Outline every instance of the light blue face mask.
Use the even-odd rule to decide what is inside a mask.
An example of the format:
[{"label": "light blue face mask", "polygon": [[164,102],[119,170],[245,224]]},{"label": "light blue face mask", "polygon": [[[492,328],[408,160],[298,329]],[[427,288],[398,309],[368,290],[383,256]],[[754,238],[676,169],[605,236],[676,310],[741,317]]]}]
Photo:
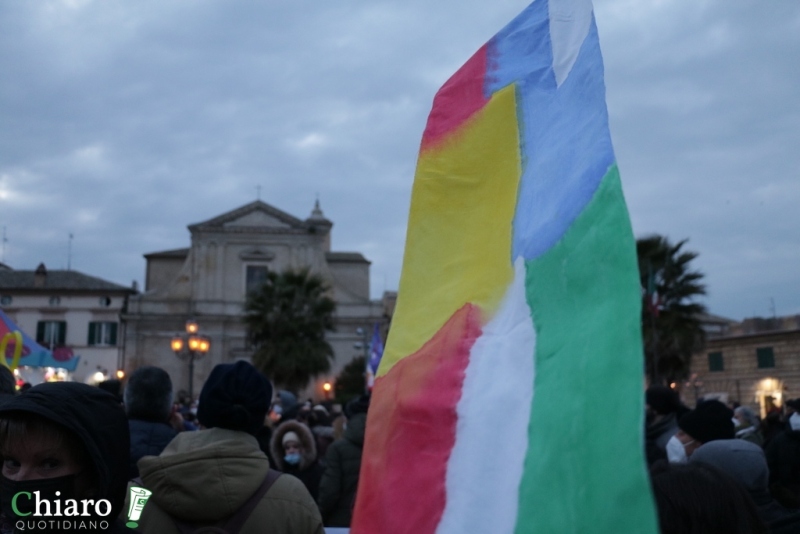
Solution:
[{"label": "light blue face mask", "polygon": [[301,457],[299,453],[290,453],[292,454],[288,454],[284,457],[284,461],[292,465],[296,465],[300,463]]}]

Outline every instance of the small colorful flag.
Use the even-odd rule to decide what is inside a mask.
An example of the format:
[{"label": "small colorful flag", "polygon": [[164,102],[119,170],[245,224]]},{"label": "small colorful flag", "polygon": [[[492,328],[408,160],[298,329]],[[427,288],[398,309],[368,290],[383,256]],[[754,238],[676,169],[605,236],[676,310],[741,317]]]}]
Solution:
[{"label": "small colorful flag", "polygon": [[384,348],[379,329],[379,324],[375,322],[373,334],[370,344],[369,359],[368,364],[373,373],[377,373],[380,362],[383,355]]},{"label": "small colorful flag", "polygon": [[384,348],[382,339],[380,333],[379,324],[375,322],[372,338],[369,347],[369,352],[366,364],[366,388],[368,393],[373,389],[375,379],[381,359],[383,355]]}]

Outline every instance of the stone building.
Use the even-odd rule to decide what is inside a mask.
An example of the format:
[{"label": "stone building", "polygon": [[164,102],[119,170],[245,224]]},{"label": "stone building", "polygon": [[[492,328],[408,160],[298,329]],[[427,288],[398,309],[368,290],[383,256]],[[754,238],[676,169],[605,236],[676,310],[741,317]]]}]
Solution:
[{"label": "stone building", "polygon": [[[136,294],[136,289],[123,286],[73,270],[48,270],[43,263],[35,270],[15,270],[0,263],[0,307],[18,327],[45,348],[58,351],[68,350],[80,359],[70,378],[75,381],[91,382],[114,377],[119,365],[123,334],[120,316],[131,295]],[[29,370],[23,378],[37,384],[44,379],[43,370]]]},{"label": "stone building", "polygon": [[246,292],[260,284],[267,272],[306,268],[328,281],[336,304],[335,331],[326,335],[336,354],[330,373],[315,380],[305,392],[317,398],[324,398],[322,384],[333,379],[343,367],[362,352],[354,346],[362,339],[356,330],[371,331],[374,323],[384,321],[384,302],[370,300],[370,262],[357,252],[331,251],[331,221],[325,218],[317,202],[310,216],[303,221],[262,201],[256,201],[206,221],[190,225],[191,243],[189,248],[145,254],[146,276],[144,293],[132,298],[124,318],[126,325],[124,364],[127,373],[142,365],[157,365],[169,371],[176,389],[189,389],[189,365],[174,354],[170,346],[170,338],[183,331],[187,319],[196,319],[202,334],[211,338],[209,354],[195,362],[193,380],[195,397],[213,366],[219,363],[251,358],[252,350],[248,345],[242,318]]},{"label": "stone building", "polygon": [[717,335],[710,335],[704,351],[693,356],[690,380],[682,385],[684,398],[693,405],[697,397],[716,398],[726,402],[735,401],[753,408],[763,415],[774,407],[781,407],[787,399],[800,397],[800,315],[770,319],[752,318],[739,323],[732,322]]}]

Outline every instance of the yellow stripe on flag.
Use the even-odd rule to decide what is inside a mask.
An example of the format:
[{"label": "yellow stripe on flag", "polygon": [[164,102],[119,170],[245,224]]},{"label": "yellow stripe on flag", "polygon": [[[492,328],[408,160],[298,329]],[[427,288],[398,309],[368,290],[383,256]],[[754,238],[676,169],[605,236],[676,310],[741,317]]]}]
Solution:
[{"label": "yellow stripe on flag", "polygon": [[378,376],[386,374],[395,363],[419,350],[465,303],[472,303],[483,311],[484,325],[495,312],[513,276],[511,258],[512,226],[521,171],[516,103],[514,86],[509,86],[495,93],[485,106],[440,144],[421,152],[414,182],[404,262],[398,294],[398,302]]}]

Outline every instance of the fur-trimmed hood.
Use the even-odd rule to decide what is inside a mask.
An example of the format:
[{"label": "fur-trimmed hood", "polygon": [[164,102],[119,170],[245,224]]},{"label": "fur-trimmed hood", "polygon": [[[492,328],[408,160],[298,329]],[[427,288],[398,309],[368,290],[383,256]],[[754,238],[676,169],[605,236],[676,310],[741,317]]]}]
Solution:
[{"label": "fur-trimmed hood", "polygon": [[286,467],[284,460],[285,453],[282,444],[283,436],[290,431],[296,433],[300,440],[303,450],[300,463],[297,468],[302,471],[314,464],[317,459],[317,452],[316,441],[310,429],[304,424],[295,420],[289,420],[279,425],[274,432],[270,442],[270,450],[273,458],[276,464],[276,469],[280,471],[284,471]]}]

